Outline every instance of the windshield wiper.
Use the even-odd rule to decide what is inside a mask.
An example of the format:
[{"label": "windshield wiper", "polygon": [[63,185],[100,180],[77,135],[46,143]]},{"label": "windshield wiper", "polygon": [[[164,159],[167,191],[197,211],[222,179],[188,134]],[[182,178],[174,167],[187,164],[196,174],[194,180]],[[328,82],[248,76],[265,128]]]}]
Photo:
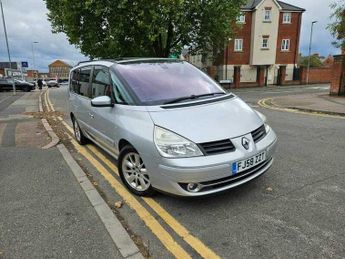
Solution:
[{"label": "windshield wiper", "polygon": [[175,103],[186,100],[190,100],[197,99],[201,97],[211,96],[218,95],[223,95],[227,93],[219,92],[215,92],[217,93],[212,93],[196,95],[192,95],[184,97],[177,98],[166,102],[162,104],[170,104]]}]

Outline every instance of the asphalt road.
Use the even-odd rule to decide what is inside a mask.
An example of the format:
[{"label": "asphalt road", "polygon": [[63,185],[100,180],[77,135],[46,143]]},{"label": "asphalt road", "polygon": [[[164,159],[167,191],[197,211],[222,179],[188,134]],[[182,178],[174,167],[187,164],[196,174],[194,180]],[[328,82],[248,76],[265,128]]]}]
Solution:
[{"label": "asphalt road", "polygon": [[[278,135],[279,141],[274,164],[265,175],[240,187],[217,195],[195,199],[183,199],[160,194],[154,198],[171,216],[217,255],[224,258],[343,258],[345,254],[345,139],[345,120],[269,110],[258,107],[256,102],[260,99],[275,96],[322,92],[327,90],[323,85],[306,87],[273,87],[262,89],[241,89],[234,92],[254,107],[267,116],[269,123]],[[119,210],[119,214],[127,224],[132,233],[141,237],[155,259],[160,257],[169,258],[174,256],[165,249],[160,238],[154,235],[143,223],[140,217],[134,213],[132,209],[125,205]],[[99,183],[99,187],[109,202],[115,202],[121,198],[118,194],[103,178],[89,161],[84,158],[81,162]],[[56,110],[67,113],[65,118],[68,122],[67,88],[50,89],[50,98]],[[172,236],[192,257],[196,258],[200,255],[186,243],[163,219],[161,213],[154,213],[155,217]],[[147,209],[148,205],[138,199]]]}]

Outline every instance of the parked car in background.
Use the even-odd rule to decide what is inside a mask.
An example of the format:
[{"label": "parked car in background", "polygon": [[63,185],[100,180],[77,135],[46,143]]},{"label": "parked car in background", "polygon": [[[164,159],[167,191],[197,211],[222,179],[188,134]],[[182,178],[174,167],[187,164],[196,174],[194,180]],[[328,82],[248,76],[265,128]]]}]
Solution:
[{"label": "parked car in background", "polygon": [[43,79],[42,78],[42,82],[43,86],[47,86],[47,81]]},{"label": "parked car in background", "polygon": [[59,86],[68,86],[69,84],[69,83],[68,79],[59,79],[58,82]]},{"label": "parked car in background", "polygon": [[[28,92],[35,89],[35,86],[32,84],[25,81],[14,79],[16,90],[20,90]],[[0,81],[0,91],[7,90],[12,90],[13,88],[13,79],[8,79],[1,78]]]},{"label": "parked car in background", "polygon": [[59,87],[58,81],[56,80],[49,80],[47,83],[47,85],[49,88],[52,87]]},{"label": "parked car in background", "polygon": [[70,75],[70,91],[69,98],[71,110],[70,116],[72,120],[76,139],[80,144],[85,144],[88,138],[117,159],[120,177],[127,188],[137,195],[151,195],[157,190],[183,196],[198,196],[210,194],[233,188],[259,177],[271,167],[277,140],[276,135],[267,123],[265,116],[253,109],[237,96],[224,90],[206,74],[187,62],[173,59],[138,59],[106,61],[94,61],[80,64],[72,69]]}]

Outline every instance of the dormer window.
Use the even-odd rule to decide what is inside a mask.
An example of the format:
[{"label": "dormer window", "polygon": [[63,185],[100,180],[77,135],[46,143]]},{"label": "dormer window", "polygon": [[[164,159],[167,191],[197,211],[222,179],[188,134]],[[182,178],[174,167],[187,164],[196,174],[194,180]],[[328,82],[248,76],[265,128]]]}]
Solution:
[{"label": "dormer window", "polygon": [[241,24],[245,23],[245,15],[246,14],[242,13],[237,17],[237,23],[243,23]]},{"label": "dormer window", "polygon": [[285,13],[283,13],[283,24],[287,24],[291,23],[291,13],[287,12]]},{"label": "dormer window", "polygon": [[264,12],[264,20],[262,21],[267,22],[271,22],[272,10],[272,8],[270,7],[265,7]]}]

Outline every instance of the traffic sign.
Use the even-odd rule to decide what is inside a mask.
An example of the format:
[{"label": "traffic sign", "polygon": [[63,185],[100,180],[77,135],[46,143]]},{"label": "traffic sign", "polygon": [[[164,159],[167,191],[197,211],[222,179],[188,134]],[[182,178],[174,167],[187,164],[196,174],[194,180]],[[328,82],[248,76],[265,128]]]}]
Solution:
[{"label": "traffic sign", "polygon": [[28,62],[27,61],[23,61],[22,63],[21,61],[21,67],[26,68],[28,68]]}]

